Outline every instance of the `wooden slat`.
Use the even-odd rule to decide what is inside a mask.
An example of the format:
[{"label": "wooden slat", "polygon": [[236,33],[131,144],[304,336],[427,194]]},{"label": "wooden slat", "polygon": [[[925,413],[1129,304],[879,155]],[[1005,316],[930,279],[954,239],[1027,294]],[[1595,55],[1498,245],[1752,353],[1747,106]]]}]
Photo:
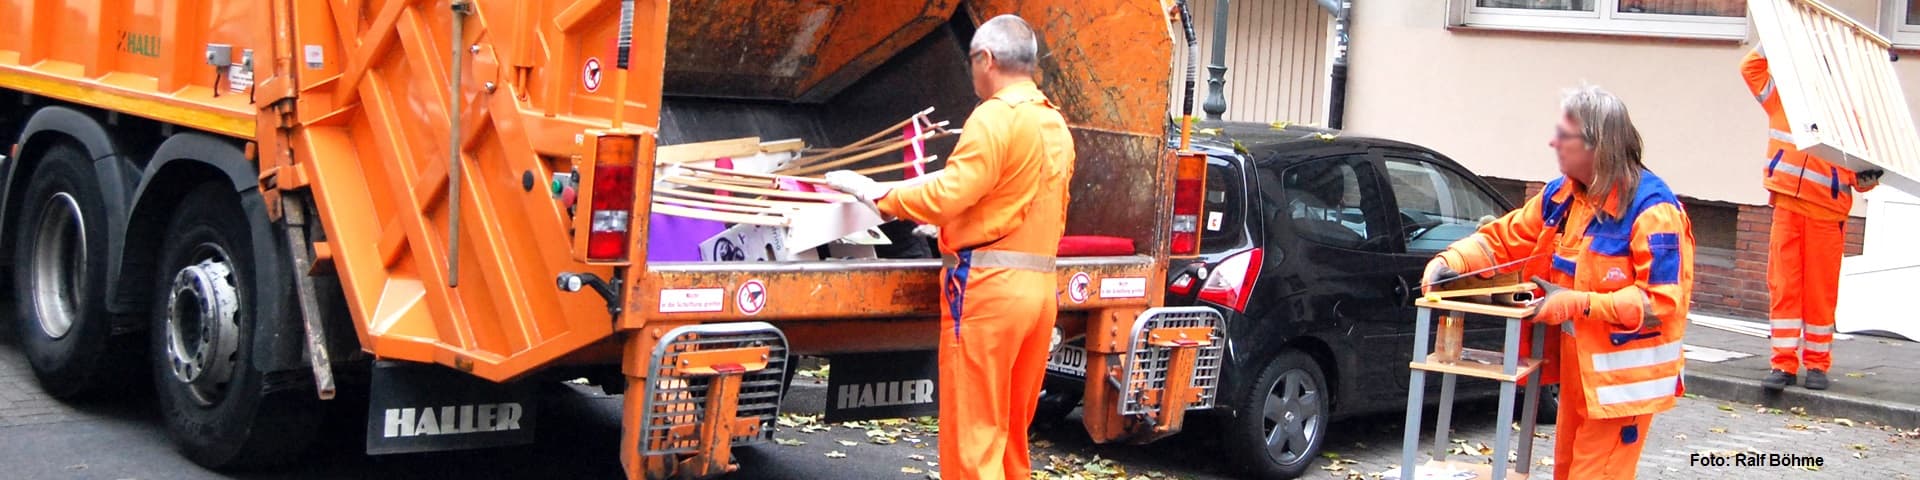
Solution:
[{"label": "wooden slat", "polygon": [[853,171],[862,175],[870,175],[904,169],[919,165],[924,165],[938,159],[938,155],[932,155],[910,162],[905,162],[863,169]]},{"label": "wooden slat", "polygon": [[674,176],[664,179],[665,182],[705,189],[771,197],[830,202],[840,202],[855,201],[851,195],[840,193],[830,193],[798,192],[715,183],[691,178]]},{"label": "wooden slat", "polygon": [[1515,375],[1509,375],[1502,373],[1503,367],[1499,365],[1486,365],[1475,363],[1437,361],[1434,357],[1430,356],[1428,362],[1408,362],[1411,369],[1483,378],[1503,382],[1515,382],[1529,374],[1539,366],[1540,361],[1531,359],[1521,359]]},{"label": "wooden slat", "polygon": [[1532,316],[1535,310],[1531,307],[1512,307],[1482,304],[1452,300],[1433,300],[1422,298],[1413,302],[1416,307],[1481,314],[1505,318],[1526,318]]},{"label": "wooden slat", "polygon": [[779,227],[784,227],[788,225],[786,218],[755,215],[750,215],[702,210],[661,203],[654,203],[651,208],[653,212],[667,215],[737,224],[746,224]]},{"label": "wooden slat", "polygon": [[823,185],[827,182],[820,178],[764,173],[731,170],[688,164],[679,167],[697,171],[742,177],[778,180],[788,180]]},{"label": "wooden slat", "polygon": [[667,196],[655,196],[652,201],[657,204],[664,203],[696,208],[703,208],[737,213],[754,214],[767,214],[778,215],[791,210],[786,208],[742,205],[711,202]]},{"label": "wooden slat", "polygon": [[1533,290],[1536,286],[1532,282],[1512,285],[1469,289],[1449,290],[1436,290],[1425,296],[1428,298],[1441,299],[1474,296],[1525,292]]},{"label": "wooden slat", "polygon": [[759,137],[742,137],[740,138],[694,143],[658,146],[656,150],[656,163],[674,164],[728,157],[740,157],[756,155],[761,152]]},{"label": "wooden slat", "polygon": [[[855,163],[899,150],[909,145],[912,141],[903,141],[892,144],[887,147],[828,161],[822,163],[795,168],[791,167],[784,169],[781,173],[793,175],[801,175],[824,171],[845,165]],[[914,138],[920,141],[929,140],[949,133],[937,132],[926,132]]]},{"label": "wooden slat", "polygon": [[665,195],[677,197],[752,206],[775,207],[793,209],[821,205],[821,202],[790,201],[770,200],[727,196],[677,189],[654,189],[655,196]]}]

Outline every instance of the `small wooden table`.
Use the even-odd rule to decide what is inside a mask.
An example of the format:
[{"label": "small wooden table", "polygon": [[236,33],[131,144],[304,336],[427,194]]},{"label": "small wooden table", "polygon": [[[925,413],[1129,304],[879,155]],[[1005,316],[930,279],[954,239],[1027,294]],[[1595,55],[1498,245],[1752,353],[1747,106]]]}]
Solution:
[{"label": "small wooden table", "polygon": [[[1457,300],[1461,295],[1435,292],[1448,298],[1421,298],[1414,302],[1419,311],[1412,361],[1410,365],[1410,383],[1400,476],[1404,480],[1418,479],[1417,468],[1432,468],[1474,472],[1477,478],[1525,480],[1529,475],[1540,388],[1540,366],[1547,328],[1534,328],[1529,358],[1523,360],[1518,357],[1522,321],[1534,313],[1533,307],[1510,307]],[[1501,382],[1493,458],[1493,465],[1448,461],[1446,457],[1456,379],[1460,375],[1490,379]],[[1434,310],[1441,310],[1455,321],[1463,323],[1466,312],[1506,318],[1504,350],[1500,352],[1463,348],[1459,359],[1442,358],[1439,353],[1428,353]],[[1434,443],[1433,460],[1416,468],[1415,464],[1424,404],[1426,372],[1442,374],[1442,387]],[[1510,469],[1508,458],[1512,432],[1507,426],[1512,422],[1516,384],[1522,377],[1527,379],[1516,462]],[[1532,284],[1477,290],[1473,293],[1506,292],[1531,289]],[[1456,345],[1463,339],[1451,338]],[[1500,364],[1489,363],[1497,358]],[[1461,335],[1457,329],[1450,334]]]}]

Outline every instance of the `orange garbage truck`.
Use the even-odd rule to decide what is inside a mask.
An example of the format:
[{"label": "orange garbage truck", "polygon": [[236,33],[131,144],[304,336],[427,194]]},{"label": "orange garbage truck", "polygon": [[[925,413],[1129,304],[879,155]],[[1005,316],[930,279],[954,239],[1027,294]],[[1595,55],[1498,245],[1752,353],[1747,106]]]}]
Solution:
[{"label": "orange garbage truck", "polygon": [[[1194,255],[1205,163],[1180,152],[1171,116],[1176,43],[1166,4],[1140,0],[801,0],[792,2],[611,0],[130,0],[105,2],[10,0],[0,24],[0,258],[15,296],[14,327],[41,385],[60,398],[96,395],[151,381],[168,428],[183,455],[214,469],[290,461],[328,424],[363,422],[369,454],[474,448],[530,441],[536,383],[585,378],[624,395],[621,461],[629,478],[704,478],[735,470],[730,449],[771,440],[795,356],[887,355],[930,360],[938,330],[938,258],[721,262],[661,258],[656,250],[687,247],[648,234],[665,227],[653,204],[662,152],[740,138],[795,139],[815,149],[849,144],[928,107],[958,126],[973,106],[965,45],[977,23],[1000,13],[1020,14],[1042,34],[1039,82],[1070,122],[1078,153],[1067,232],[1131,244],[1130,250],[1058,258],[1061,335],[1085,338],[1085,427],[1100,442],[1148,442],[1180,431],[1186,411],[1211,408],[1221,349],[1219,315],[1161,306],[1168,261]],[[880,404],[933,403],[929,389],[883,387]],[[368,402],[364,418],[343,418],[330,402]],[[948,139],[927,144],[932,153],[952,148]],[[899,161],[873,155],[866,166]]]}]

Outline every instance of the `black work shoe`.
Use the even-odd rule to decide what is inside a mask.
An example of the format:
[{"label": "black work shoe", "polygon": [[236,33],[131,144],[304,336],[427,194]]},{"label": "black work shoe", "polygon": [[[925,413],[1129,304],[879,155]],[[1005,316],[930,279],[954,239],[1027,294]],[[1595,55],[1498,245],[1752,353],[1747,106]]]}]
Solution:
[{"label": "black work shoe", "polygon": [[1808,377],[1803,385],[1810,390],[1825,390],[1829,388],[1830,384],[1828,377],[1823,370],[1815,369],[1808,369],[1807,374]]},{"label": "black work shoe", "polygon": [[1784,390],[1786,387],[1794,384],[1796,380],[1796,374],[1777,369],[1773,369],[1762,381],[1763,388],[1776,392]]}]

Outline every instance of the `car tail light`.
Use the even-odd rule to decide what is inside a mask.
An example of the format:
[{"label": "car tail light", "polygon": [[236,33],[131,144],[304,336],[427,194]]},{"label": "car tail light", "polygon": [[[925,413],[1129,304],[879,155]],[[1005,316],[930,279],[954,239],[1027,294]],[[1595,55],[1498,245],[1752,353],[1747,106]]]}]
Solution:
[{"label": "car tail light", "polygon": [[1233,309],[1243,313],[1261,268],[1263,253],[1262,249],[1257,248],[1228,257],[1217,265],[1201,287],[1198,299]]},{"label": "car tail light", "polygon": [[1204,199],[1206,163],[1204,155],[1181,155],[1177,160],[1171,232],[1171,253],[1175,255],[1191,255],[1196,253],[1199,242],[1199,220]]},{"label": "car tail light", "polygon": [[1189,294],[1193,291],[1194,281],[1194,276],[1187,273],[1182,273],[1169,287],[1169,291],[1174,294],[1180,296],[1184,296]]},{"label": "car tail light", "polygon": [[630,136],[608,135],[597,139],[590,207],[590,224],[587,242],[587,256],[589,260],[602,261],[624,260],[628,251],[632,210],[634,201],[635,151],[636,138]]}]

